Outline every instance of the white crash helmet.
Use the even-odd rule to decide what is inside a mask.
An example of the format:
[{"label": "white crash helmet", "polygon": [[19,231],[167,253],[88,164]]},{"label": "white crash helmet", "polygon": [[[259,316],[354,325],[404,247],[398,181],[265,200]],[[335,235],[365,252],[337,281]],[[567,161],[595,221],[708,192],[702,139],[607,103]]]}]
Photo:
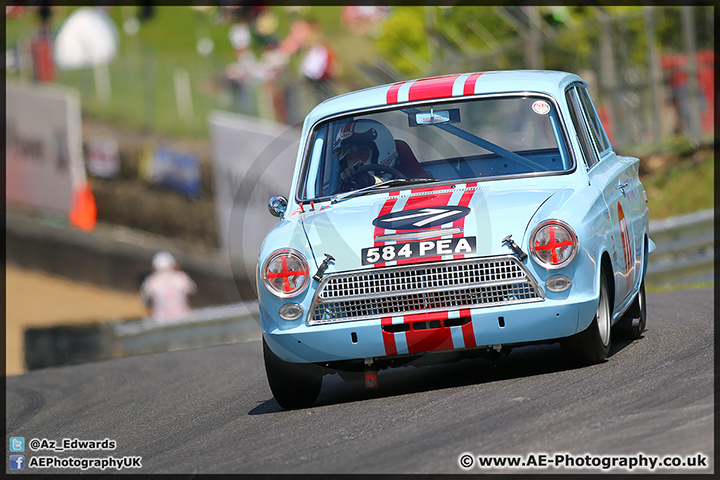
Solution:
[{"label": "white crash helmet", "polygon": [[339,132],[333,146],[333,153],[336,159],[341,160],[355,147],[363,145],[368,145],[372,153],[371,159],[371,163],[380,163],[392,167],[396,162],[398,154],[397,153],[394,139],[388,128],[378,121],[367,119],[360,119],[358,120],[353,120],[345,124]]}]

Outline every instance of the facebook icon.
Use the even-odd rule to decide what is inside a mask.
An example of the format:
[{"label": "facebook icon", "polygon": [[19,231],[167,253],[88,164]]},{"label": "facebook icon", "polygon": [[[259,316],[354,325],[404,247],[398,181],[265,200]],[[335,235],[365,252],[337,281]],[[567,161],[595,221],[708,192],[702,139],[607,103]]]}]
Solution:
[{"label": "facebook icon", "polygon": [[23,455],[10,455],[10,469],[13,470],[24,470],[25,462],[25,456]]}]

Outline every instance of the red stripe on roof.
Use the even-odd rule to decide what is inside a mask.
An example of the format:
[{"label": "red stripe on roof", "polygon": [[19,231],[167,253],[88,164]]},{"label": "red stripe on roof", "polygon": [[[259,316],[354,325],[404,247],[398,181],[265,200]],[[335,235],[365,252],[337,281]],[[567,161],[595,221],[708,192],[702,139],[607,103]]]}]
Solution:
[{"label": "red stripe on roof", "polygon": [[409,101],[433,99],[447,97],[451,97],[454,82],[461,75],[455,74],[418,80],[410,87],[409,94]]},{"label": "red stripe on roof", "polygon": [[398,102],[398,92],[400,88],[405,82],[398,82],[391,86],[387,93],[386,100],[387,100],[387,104],[393,104]]},{"label": "red stripe on roof", "polygon": [[484,72],[477,72],[470,75],[466,80],[464,86],[463,95],[470,95],[474,94],[475,89],[475,85],[478,78]]}]

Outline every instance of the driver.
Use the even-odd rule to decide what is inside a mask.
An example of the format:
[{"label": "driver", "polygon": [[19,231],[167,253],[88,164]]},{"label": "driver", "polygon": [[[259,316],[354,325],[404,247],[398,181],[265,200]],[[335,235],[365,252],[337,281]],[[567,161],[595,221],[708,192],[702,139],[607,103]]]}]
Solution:
[{"label": "driver", "polygon": [[333,154],[340,163],[341,172],[341,184],[346,187],[359,188],[378,183],[385,180],[378,175],[382,174],[389,175],[389,171],[380,167],[374,170],[370,166],[379,164],[391,168],[395,165],[398,155],[393,137],[388,128],[378,121],[367,119],[351,120],[345,124],[339,132],[333,146]]}]

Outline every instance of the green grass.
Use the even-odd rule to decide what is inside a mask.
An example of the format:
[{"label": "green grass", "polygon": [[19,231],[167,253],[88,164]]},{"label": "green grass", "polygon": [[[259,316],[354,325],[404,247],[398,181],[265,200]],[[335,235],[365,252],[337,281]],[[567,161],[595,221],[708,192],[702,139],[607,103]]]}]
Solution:
[{"label": "green grass", "polygon": [[671,157],[664,166],[641,179],[647,193],[651,220],[664,218],[714,207],[714,152],[710,150],[700,150],[694,154],[683,157]]},{"label": "green grass", "polygon": [[669,291],[680,290],[714,287],[714,281],[710,281],[708,282],[703,282],[687,284],[678,284],[672,285],[656,286],[646,285],[646,293],[660,293]]},{"label": "green grass", "polygon": [[[83,116],[137,130],[143,129],[174,137],[208,137],[207,115],[214,109],[232,110],[230,91],[222,88],[221,79],[226,66],[234,60],[235,54],[227,34],[232,22],[217,23],[212,16],[194,11],[188,6],[154,6],[155,13],[151,20],[142,23],[136,36],[128,36],[123,32],[123,22],[139,13],[138,7],[121,5],[111,8],[110,13],[116,24],[120,38],[119,53],[109,66],[111,98],[104,103],[97,97],[94,74],[91,69],[76,71],[56,71],[55,83],[74,87],[81,92]],[[371,62],[375,54],[372,38],[353,35],[338,20],[342,6],[304,7],[301,13],[293,13],[284,6],[272,6],[278,18],[277,38],[282,39],[287,35],[291,22],[296,18],[313,18],[322,26],[325,36],[335,48],[343,77],[353,89],[368,86],[358,82],[355,63],[360,60]],[[18,18],[6,19],[6,45],[11,48],[36,34],[39,22],[36,13],[28,13]],[[186,121],[179,118],[175,94],[173,77],[177,69],[188,71],[192,92],[193,119]],[[65,20],[77,7],[63,6],[55,9],[51,18],[51,28],[56,34]],[[212,38],[215,50],[207,57],[202,57],[196,50],[197,41],[204,37]],[[297,82],[300,78],[297,68],[300,59],[295,57],[288,67],[288,78]],[[26,71],[22,74],[6,74],[9,80],[29,79],[30,73]],[[310,108],[301,104],[300,109]]]}]

